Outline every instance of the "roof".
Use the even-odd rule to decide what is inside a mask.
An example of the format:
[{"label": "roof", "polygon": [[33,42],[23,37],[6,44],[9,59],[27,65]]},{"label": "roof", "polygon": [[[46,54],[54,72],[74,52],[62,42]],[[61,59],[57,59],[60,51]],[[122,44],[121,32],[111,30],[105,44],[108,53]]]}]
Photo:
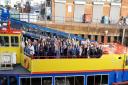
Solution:
[{"label": "roof", "polygon": [[25,25],[23,26],[28,26],[30,28],[38,30],[47,32],[54,33],[60,36],[68,37],[77,39],[78,40],[86,40],[80,36],[77,36],[73,34],[68,33],[61,31],[56,30],[51,28],[45,27],[40,26],[35,24],[24,22],[26,21],[15,20],[17,19],[11,19],[11,22],[16,22],[14,23]]},{"label": "roof", "polygon": [[21,34],[21,31],[19,30],[10,30],[12,31],[4,30],[0,30],[0,34]]}]

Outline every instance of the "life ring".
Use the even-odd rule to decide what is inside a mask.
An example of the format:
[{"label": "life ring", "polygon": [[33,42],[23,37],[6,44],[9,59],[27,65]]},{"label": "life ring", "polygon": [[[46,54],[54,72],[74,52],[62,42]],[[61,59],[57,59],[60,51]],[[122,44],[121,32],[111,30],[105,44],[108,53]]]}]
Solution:
[{"label": "life ring", "polygon": [[24,60],[24,67],[27,69],[29,69],[29,61],[26,57]]}]

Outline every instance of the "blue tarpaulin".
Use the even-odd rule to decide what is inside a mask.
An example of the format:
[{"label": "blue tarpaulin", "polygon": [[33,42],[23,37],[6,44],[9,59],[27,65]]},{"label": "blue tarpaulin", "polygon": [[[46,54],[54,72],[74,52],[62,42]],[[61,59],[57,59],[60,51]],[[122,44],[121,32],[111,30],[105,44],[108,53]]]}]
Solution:
[{"label": "blue tarpaulin", "polygon": [[63,36],[68,38],[68,37],[77,39],[78,40],[86,40],[80,36],[79,36],[72,34],[60,31],[46,27],[41,26],[34,24],[23,21],[18,20],[14,19],[11,18],[11,22],[14,23],[15,22],[17,24],[22,24],[24,27],[24,25],[29,27],[30,28],[31,28],[43,31],[47,32],[54,33],[57,35]]},{"label": "blue tarpaulin", "polygon": [[9,10],[5,8],[1,8],[3,9],[0,11],[2,11],[1,14],[1,21],[6,21],[6,23],[10,16]]}]

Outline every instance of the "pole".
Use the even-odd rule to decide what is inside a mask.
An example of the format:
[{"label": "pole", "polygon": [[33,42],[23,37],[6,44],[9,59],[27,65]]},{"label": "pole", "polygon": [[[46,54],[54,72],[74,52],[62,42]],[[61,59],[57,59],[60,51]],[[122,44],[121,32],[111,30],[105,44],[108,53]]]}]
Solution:
[{"label": "pole", "polygon": [[45,0],[45,22],[47,20],[46,15],[46,11],[47,13],[46,7],[47,1]]},{"label": "pole", "polygon": [[106,45],[107,44],[107,40],[108,30],[106,30],[104,36],[104,44]]},{"label": "pole", "polygon": [[106,46],[107,42],[107,35],[105,33],[104,38],[104,43]]},{"label": "pole", "polygon": [[124,44],[125,36],[125,29],[126,31],[125,27],[123,27],[123,31],[122,40],[122,46]]},{"label": "pole", "polygon": [[11,25],[10,27],[11,24],[9,19],[8,21],[8,27],[7,27],[9,34],[11,30]]}]

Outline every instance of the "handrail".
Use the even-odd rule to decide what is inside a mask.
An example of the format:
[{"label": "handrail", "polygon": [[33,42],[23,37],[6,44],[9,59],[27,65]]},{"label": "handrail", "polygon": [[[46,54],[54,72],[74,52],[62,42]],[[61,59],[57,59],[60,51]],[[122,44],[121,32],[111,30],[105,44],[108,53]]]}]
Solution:
[{"label": "handrail", "polygon": [[32,59],[80,59],[80,58],[85,59],[89,59],[98,58],[102,58],[100,57],[93,57],[81,56],[57,56],[59,57],[55,56],[34,56],[26,55]]},{"label": "handrail", "polygon": [[37,56],[31,55],[25,52],[24,55],[25,55],[31,58],[32,59],[73,59],[86,58],[84,59],[91,58],[101,58],[102,56],[101,54],[100,56],[98,55],[86,56],[72,55],[67,56],[69,55],[65,56],[61,56],[63,55],[57,56]]}]

